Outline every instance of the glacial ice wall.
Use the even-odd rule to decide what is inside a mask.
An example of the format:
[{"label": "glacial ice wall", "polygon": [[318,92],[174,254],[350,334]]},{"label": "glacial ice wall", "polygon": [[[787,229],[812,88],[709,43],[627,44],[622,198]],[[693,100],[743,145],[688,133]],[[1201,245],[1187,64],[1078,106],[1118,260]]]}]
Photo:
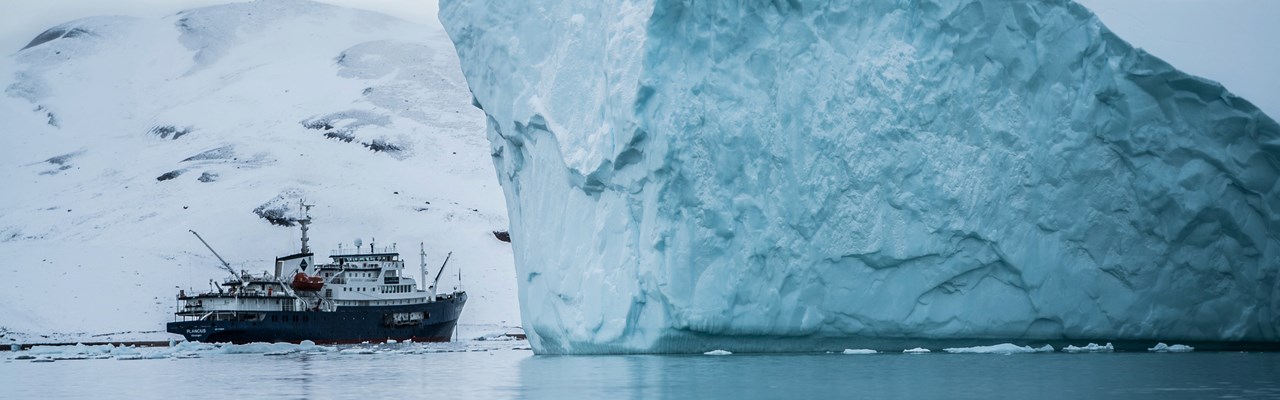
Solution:
[{"label": "glacial ice wall", "polygon": [[524,327],[538,353],[817,350],[965,340],[1166,340],[1275,343],[1280,340],[1280,124],[1212,81],[1188,75],[1114,36],[1084,7],[1067,0],[1027,2],[988,0],[809,1],[535,0],[516,2],[442,0],[441,19],[454,41],[477,106],[486,111],[493,158],[508,202]]}]

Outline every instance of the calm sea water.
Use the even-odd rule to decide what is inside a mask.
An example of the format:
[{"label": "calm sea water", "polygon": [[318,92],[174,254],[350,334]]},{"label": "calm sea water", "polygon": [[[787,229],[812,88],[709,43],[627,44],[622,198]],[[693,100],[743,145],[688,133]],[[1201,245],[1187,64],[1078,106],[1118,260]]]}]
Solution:
[{"label": "calm sea water", "polygon": [[11,359],[13,353],[0,354],[0,399],[109,398],[162,399],[187,398],[353,399],[426,398],[488,399],[493,398],[600,399],[907,398],[1019,398],[1024,399],[1155,398],[1280,398],[1280,353],[1157,353],[969,355],[951,354],[906,355],[902,354],[852,355],[828,354],[689,356],[535,356],[517,344],[483,348],[460,346],[465,352],[413,354],[342,354],[336,352],[271,356],[260,354],[210,354],[188,359],[100,360],[63,360],[44,364]]}]

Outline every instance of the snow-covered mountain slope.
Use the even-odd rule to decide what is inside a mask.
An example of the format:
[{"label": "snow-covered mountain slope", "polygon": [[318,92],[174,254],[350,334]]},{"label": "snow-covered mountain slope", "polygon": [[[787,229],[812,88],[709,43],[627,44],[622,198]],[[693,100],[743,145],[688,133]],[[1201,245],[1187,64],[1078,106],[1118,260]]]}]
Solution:
[{"label": "snow-covered mountain slope", "polygon": [[456,287],[458,269],[471,298],[460,322],[518,325],[510,246],[492,233],[508,229],[503,198],[495,179],[483,130],[483,114],[474,109],[449,40],[438,26],[417,25],[380,14],[303,1],[276,0],[193,9],[164,19],[98,17],[69,22],[37,36],[28,47],[0,61],[0,169],[0,255],[0,329],[28,334],[162,330],[175,305],[173,298],[179,288],[208,289],[207,281],[224,277],[215,260],[187,230],[195,229],[238,268],[260,271],[270,268],[274,257],[298,250],[297,228],[275,225],[268,219],[291,214],[301,196],[314,205],[311,246],[321,254],[358,238],[381,245],[396,244],[417,273],[419,243],[424,241],[432,274],[450,251],[454,252],[441,287]]},{"label": "snow-covered mountain slope", "polygon": [[1188,75],[1115,37],[1091,12],[1071,1],[940,0],[736,2],[551,0],[518,2],[450,0],[441,3],[441,18],[455,43],[471,89],[489,118],[489,136],[510,212],[523,320],[534,349],[540,353],[766,351],[928,346],[935,341],[1176,340],[1280,343],[1280,124],[1213,81]]}]

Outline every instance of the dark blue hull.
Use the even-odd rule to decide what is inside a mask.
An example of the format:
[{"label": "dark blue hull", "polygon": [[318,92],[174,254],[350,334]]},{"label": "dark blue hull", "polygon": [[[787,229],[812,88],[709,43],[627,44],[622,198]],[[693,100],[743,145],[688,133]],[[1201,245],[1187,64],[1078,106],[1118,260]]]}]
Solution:
[{"label": "dark blue hull", "polygon": [[[425,341],[449,341],[467,298],[465,292],[451,298],[424,304],[384,306],[339,307],[333,312],[309,311],[294,311],[246,312],[262,320],[246,321],[208,320],[171,322],[167,324],[167,332],[183,335],[188,341],[212,343],[291,342],[295,343],[305,340],[328,344],[337,343],[358,343],[366,341],[404,340]],[[422,312],[425,318],[418,321],[399,321],[392,317],[399,314]]]}]

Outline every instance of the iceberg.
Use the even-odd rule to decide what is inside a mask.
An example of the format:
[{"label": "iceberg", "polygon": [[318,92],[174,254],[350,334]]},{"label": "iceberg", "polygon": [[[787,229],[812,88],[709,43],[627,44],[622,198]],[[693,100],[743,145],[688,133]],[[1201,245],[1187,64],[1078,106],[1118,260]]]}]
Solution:
[{"label": "iceberg", "polygon": [[1072,1],[949,0],[732,2],[537,0],[517,2],[441,0],[440,17],[456,48],[476,106],[485,112],[491,153],[508,207],[523,327],[538,354],[805,351],[851,348],[895,349],[997,343],[1163,340],[1280,346],[1280,185],[1280,124],[1215,82],[1189,75],[1115,36],[1090,11]]},{"label": "iceberg", "polygon": [[1069,345],[1063,348],[1063,352],[1070,353],[1110,353],[1115,351],[1114,346],[1109,342],[1105,345],[1099,345],[1095,343],[1090,343],[1083,347],[1078,347],[1073,345]]},{"label": "iceberg", "polygon": [[947,348],[943,349],[945,352],[955,354],[997,354],[1004,355],[1034,353],[1051,353],[1056,350],[1050,345],[1046,345],[1036,348],[1029,346],[1019,346],[1009,343],[1004,343],[996,345],[955,348]]},{"label": "iceberg", "polygon": [[1184,352],[1191,352],[1195,350],[1195,347],[1180,344],[1168,345],[1162,342],[1153,347],[1148,349],[1149,352],[1161,352],[1159,353],[1175,352],[1179,353]]}]

